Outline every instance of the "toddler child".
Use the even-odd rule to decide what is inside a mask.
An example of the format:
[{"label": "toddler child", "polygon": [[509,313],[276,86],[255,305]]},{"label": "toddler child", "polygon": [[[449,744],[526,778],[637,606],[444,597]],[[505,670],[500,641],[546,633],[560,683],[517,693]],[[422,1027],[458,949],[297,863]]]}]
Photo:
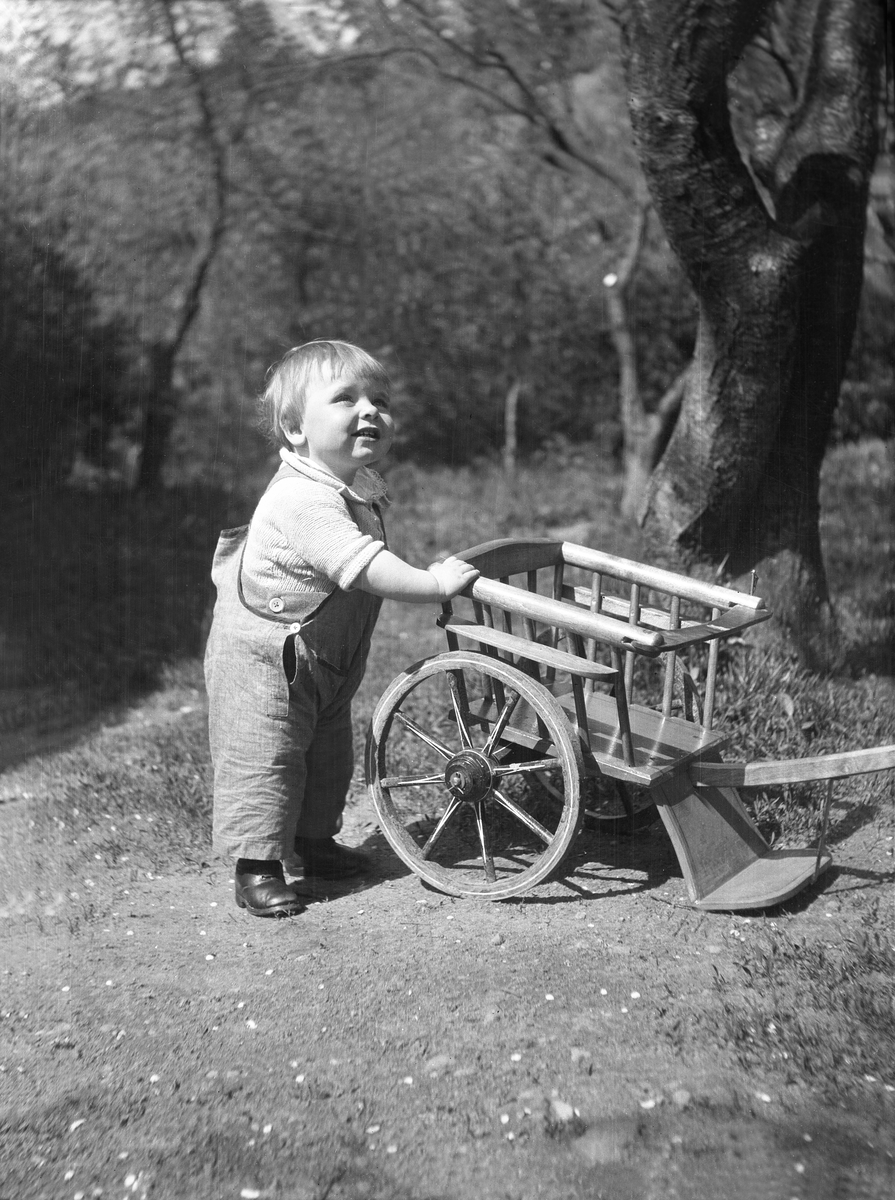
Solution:
[{"label": "toddler child", "polygon": [[262,404],[269,431],[279,444],[281,464],[255,509],[250,525],[222,532],[211,571],[217,594],[205,660],[211,752],[214,771],[214,837],[216,850],[235,858],[235,900],[254,916],[292,916],[305,907],[285,881],[281,860],[295,852],[302,858],[305,875],[337,879],[359,873],[368,865],[364,854],[335,842],[353,771],[351,702],[363,676],[370,640],[383,597],[421,604],[451,598],[476,578],[475,569],[453,556],[424,570],[413,567],[386,549],[381,509],[387,498],[383,480],[370,468],[387,454],[395,434],[384,367],[364,351],[346,342],[319,340],[292,349],[269,373]]}]

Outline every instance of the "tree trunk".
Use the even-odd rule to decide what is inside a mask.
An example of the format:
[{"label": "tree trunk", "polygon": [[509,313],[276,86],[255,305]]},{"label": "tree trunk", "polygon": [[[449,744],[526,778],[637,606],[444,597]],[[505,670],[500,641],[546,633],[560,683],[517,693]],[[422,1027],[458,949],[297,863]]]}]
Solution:
[{"label": "tree trunk", "polygon": [[808,659],[816,649],[817,633],[830,613],[819,536],[819,474],[855,324],[862,279],[866,202],[876,143],[876,93],[882,35],[879,6],[872,0],[819,0],[802,94],[750,173],[735,142],[730,116],[728,77],[769,6],[754,0],[633,0],[626,44],[633,119],[641,159],[659,215],[696,292],[700,311],[697,341],[678,422],[638,513],[649,541],[682,565],[707,564],[736,576],[756,567],[779,624]]},{"label": "tree trunk", "polygon": [[637,423],[633,422],[625,429],[623,485],[620,509],[623,516],[636,521],[644,504],[652,474],[663,454],[680,411],[688,373],[685,369],[667,389],[654,412],[647,412],[641,402]]},{"label": "tree trunk", "polygon": [[514,379],[507,393],[504,404],[504,424],[503,469],[506,479],[511,479],[515,476],[517,461],[517,430],[518,402],[522,384],[519,379]]},{"label": "tree trunk", "polygon": [[164,462],[178,407],[178,397],[174,381],[175,355],[170,344],[151,345],[145,355],[147,377],[145,389],[140,461],[136,484],[138,491],[153,491],[159,486]]},{"label": "tree trunk", "polygon": [[[162,10],[171,47],[190,82],[198,110],[200,141],[210,158],[209,212],[205,226],[198,238],[198,249],[192,260],[168,330],[159,340],[145,348],[149,378],[145,401],[137,489],[152,492],[160,486],[163,465],[177,413],[179,397],[174,375],[178,355],[201,309],[207,278],[224,238],[229,182],[227,168],[227,145],[216,120],[203,74],[187,54],[171,0],[162,0]],[[241,136],[241,131],[230,135],[231,147]]]}]

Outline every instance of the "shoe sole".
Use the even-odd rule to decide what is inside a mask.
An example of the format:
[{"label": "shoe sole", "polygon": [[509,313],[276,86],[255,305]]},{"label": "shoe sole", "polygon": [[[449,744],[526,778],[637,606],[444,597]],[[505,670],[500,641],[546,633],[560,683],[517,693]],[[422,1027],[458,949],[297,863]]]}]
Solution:
[{"label": "shoe sole", "polygon": [[240,897],[236,895],[235,900],[237,907],[256,917],[290,917],[299,915],[305,911],[305,905],[298,901],[284,903],[284,904],[261,909],[253,907]]}]

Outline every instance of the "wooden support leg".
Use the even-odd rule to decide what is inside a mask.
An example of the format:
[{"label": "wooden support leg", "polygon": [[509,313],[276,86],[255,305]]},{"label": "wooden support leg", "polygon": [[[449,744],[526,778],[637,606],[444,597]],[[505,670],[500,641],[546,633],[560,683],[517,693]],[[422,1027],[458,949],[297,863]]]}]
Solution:
[{"label": "wooden support leg", "polygon": [[[816,852],[809,849],[771,850],[749,817],[736,790],[728,787],[694,786],[685,769],[653,786],[651,793],[674,846],[691,899],[698,908],[719,911],[767,908],[780,903],[797,893],[815,878]],[[824,855],[820,862],[820,871],[830,865],[830,856]]]}]

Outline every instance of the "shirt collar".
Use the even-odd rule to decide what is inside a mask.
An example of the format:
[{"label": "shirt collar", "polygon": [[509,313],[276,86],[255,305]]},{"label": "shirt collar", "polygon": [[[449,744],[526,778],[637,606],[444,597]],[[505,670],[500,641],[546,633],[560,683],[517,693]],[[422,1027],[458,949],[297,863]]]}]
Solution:
[{"label": "shirt collar", "polygon": [[326,483],[340,493],[356,501],[367,504],[388,502],[386,483],[378,473],[369,468],[362,466],[358,469],[353,484],[349,486],[330,472],[303,459],[294,452],[282,447],[279,452],[281,460],[301,474],[318,482]]}]

